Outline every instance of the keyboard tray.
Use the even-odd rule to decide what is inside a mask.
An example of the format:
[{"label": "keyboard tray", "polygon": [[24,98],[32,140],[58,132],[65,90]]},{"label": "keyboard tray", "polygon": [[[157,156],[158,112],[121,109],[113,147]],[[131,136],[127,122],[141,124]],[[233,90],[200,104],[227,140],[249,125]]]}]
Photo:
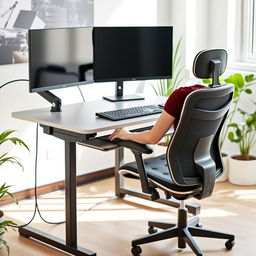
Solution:
[{"label": "keyboard tray", "polygon": [[114,149],[120,146],[110,141],[104,140],[100,138],[94,138],[89,140],[88,140],[84,142],[78,142],[79,145],[85,146],[96,149],[103,151],[113,150]]},{"label": "keyboard tray", "polygon": [[[108,137],[110,136],[108,135],[104,135],[106,136],[102,136],[90,139],[82,142],[78,142],[78,144],[84,146],[92,148],[103,151],[107,151],[115,149],[119,147],[121,147],[113,141],[109,141]],[[130,131],[134,132],[138,132],[148,130],[152,128],[152,126],[148,126],[146,127],[138,128]]]}]

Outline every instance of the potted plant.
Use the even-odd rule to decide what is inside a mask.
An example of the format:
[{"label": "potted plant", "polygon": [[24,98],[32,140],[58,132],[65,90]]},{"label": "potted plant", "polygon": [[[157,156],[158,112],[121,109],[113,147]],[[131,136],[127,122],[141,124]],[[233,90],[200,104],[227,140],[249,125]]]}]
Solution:
[{"label": "potted plant", "polygon": [[256,142],[256,110],[252,113],[248,113],[244,110],[238,109],[238,110],[242,116],[242,121],[238,123],[232,123],[228,125],[234,130],[228,132],[228,137],[231,142],[238,144],[240,155],[235,155],[230,157],[230,165],[229,182],[240,185],[252,185],[256,184],[256,156],[251,155],[251,151]]},{"label": "potted plant", "polygon": [[[8,244],[4,239],[4,234],[8,229],[8,227],[12,227],[18,226],[13,221],[9,220],[5,220],[4,216],[4,212],[0,209],[0,248],[4,247],[7,251],[7,252],[9,256],[10,250]],[[0,147],[9,142],[15,145],[18,145],[24,147],[28,150],[29,150],[28,146],[20,139],[11,135],[16,131],[12,130],[6,130],[0,134]],[[8,155],[7,151],[6,153],[0,154],[0,167],[4,164],[9,163],[15,164],[23,168],[21,163],[18,161],[17,157]],[[3,183],[0,187],[0,198],[2,198],[5,196],[9,196],[13,199],[15,203],[19,203],[18,202],[15,197],[9,190],[11,186],[6,185],[6,183]]]},{"label": "potted plant", "polygon": [[[180,52],[181,42],[181,38],[180,38],[177,44],[174,48],[174,52],[171,62],[172,60],[172,78],[168,79],[161,79],[157,81],[153,84],[151,84],[154,91],[156,95],[161,96],[169,97],[172,92],[179,87],[180,83],[183,81],[183,77],[181,76],[183,68],[181,65],[181,56]],[[164,141],[159,143],[159,145],[166,146],[169,144],[171,135],[165,136]]]},{"label": "potted plant", "polygon": [[[220,84],[232,83],[234,86],[234,91],[232,105],[227,117],[226,118],[223,128],[220,135],[219,145],[222,152],[222,157],[224,165],[224,171],[222,175],[218,179],[218,181],[225,181],[228,179],[229,173],[228,175],[229,165],[229,156],[228,154],[223,152],[223,145],[227,138],[228,132],[230,128],[229,124],[233,122],[235,114],[238,112],[239,103],[244,94],[252,94],[251,86],[255,85],[256,78],[254,74],[251,74],[243,76],[243,75],[239,73],[235,73],[224,79],[220,76]],[[211,79],[205,79],[204,78],[203,83],[207,84],[211,83]]]}]

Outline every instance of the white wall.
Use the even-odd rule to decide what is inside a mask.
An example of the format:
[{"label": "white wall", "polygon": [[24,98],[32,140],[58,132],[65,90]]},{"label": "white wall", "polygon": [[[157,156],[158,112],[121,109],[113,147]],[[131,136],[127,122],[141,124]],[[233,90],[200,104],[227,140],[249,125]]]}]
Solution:
[{"label": "white wall", "polygon": [[[10,113],[18,111],[29,109],[45,107],[49,107],[49,103],[35,93],[32,94],[28,93],[28,82],[20,82],[18,83],[10,84],[0,90],[0,116],[1,132],[7,129],[14,129],[20,131],[14,134],[21,138],[29,145],[31,152],[29,153],[24,150],[9,145],[0,149],[0,153],[8,151],[12,154],[19,157],[24,166],[24,171],[13,165],[4,165],[0,168],[1,182],[7,182],[7,184],[13,185],[13,191],[19,191],[24,189],[33,187],[34,183],[35,133],[36,135],[36,124],[12,118]],[[157,0],[107,0],[95,0],[95,10],[94,8],[95,25],[102,26],[109,25],[116,26],[157,25]],[[64,179],[64,145],[62,140],[43,134],[42,129],[39,128],[38,184],[41,185]],[[87,148],[79,146],[77,148],[77,174],[82,174],[111,167],[114,165],[114,152],[109,152],[105,153]],[[0,65],[0,85],[10,80],[22,78],[28,78],[28,64],[17,64],[15,65]],[[104,95],[114,95],[116,86],[112,83],[86,85],[81,87],[87,101],[99,99]],[[62,90],[55,90],[54,93],[61,98],[64,104],[68,104],[83,101],[77,88],[73,87]],[[144,83],[137,85],[137,82],[128,82],[124,89],[125,93],[130,93],[141,92],[144,88]],[[152,93],[150,86],[146,86],[146,93]],[[102,161],[97,160],[102,159]]]}]

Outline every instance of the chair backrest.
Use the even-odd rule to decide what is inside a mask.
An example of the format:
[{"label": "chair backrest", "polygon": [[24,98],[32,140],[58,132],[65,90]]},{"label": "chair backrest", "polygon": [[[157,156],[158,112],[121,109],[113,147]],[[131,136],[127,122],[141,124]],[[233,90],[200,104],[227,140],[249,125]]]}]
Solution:
[{"label": "chair backrest", "polygon": [[[167,162],[172,179],[177,185],[182,186],[202,185],[202,189],[198,194],[194,196],[200,199],[211,195],[215,183],[215,179],[223,172],[223,166],[219,146],[219,135],[229,109],[232,100],[233,90],[233,84],[228,84],[221,86],[217,86],[213,84],[212,88],[208,87],[194,91],[188,95],[184,103],[179,123],[167,149],[166,156]],[[211,73],[209,67],[209,78]],[[196,60],[193,65],[197,65]]]}]

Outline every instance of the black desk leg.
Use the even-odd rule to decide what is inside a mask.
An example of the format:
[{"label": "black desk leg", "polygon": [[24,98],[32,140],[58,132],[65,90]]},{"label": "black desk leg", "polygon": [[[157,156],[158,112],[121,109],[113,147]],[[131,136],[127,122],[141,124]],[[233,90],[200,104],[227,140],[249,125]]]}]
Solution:
[{"label": "black desk leg", "polygon": [[120,168],[124,163],[124,149],[122,147],[120,148],[115,149],[115,190],[116,196],[121,197],[121,198],[124,197],[124,194],[121,193],[120,189],[123,188],[124,184],[124,177],[118,173]]},{"label": "black desk leg", "polygon": [[65,142],[65,192],[66,214],[66,243],[67,245],[72,247],[77,245],[77,224],[76,197],[76,185],[77,187],[76,178],[76,144],[73,142]]},{"label": "black desk leg", "polygon": [[43,242],[67,252],[77,256],[96,256],[96,253],[86,249],[77,246],[77,226],[76,191],[76,143],[72,142],[65,142],[65,191],[66,213],[66,241],[62,240],[58,238],[30,227],[19,228],[19,232],[21,236],[28,237],[32,237]]}]

